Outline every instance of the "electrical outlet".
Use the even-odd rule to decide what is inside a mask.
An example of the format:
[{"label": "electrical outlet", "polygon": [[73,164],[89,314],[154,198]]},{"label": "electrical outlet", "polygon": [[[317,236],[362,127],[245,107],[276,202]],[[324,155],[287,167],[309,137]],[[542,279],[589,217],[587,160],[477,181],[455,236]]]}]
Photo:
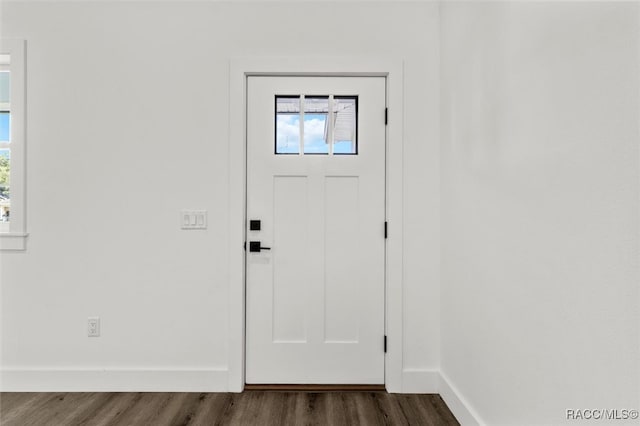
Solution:
[{"label": "electrical outlet", "polygon": [[99,337],[100,335],[100,318],[98,317],[88,317],[88,337]]}]

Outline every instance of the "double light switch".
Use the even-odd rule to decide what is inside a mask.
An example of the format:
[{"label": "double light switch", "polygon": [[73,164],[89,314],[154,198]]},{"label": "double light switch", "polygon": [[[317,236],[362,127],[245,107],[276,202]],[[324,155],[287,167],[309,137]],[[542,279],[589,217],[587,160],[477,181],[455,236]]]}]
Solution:
[{"label": "double light switch", "polygon": [[207,229],[207,210],[181,210],[180,214],[181,218],[181,229]]}]

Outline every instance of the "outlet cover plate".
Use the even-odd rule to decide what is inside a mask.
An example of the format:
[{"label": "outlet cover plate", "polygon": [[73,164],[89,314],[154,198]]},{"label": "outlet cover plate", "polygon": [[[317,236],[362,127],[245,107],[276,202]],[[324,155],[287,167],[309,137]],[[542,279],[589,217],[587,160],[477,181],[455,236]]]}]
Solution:
[{"label": "outlet cover plate", "polygon": [[100,318],[98,317],[88,317],[88,323],[87,321],[88,329],[88,337],[99,337],[100,335]]}]

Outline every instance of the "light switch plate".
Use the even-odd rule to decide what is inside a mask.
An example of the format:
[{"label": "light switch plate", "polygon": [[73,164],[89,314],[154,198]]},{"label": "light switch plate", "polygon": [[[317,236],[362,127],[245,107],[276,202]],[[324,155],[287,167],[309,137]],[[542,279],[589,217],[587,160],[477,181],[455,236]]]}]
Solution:
[{"label": "light switch plate", "polygon": [[180,217],[181,229],[207,229],[207,210],[180,210]]}]

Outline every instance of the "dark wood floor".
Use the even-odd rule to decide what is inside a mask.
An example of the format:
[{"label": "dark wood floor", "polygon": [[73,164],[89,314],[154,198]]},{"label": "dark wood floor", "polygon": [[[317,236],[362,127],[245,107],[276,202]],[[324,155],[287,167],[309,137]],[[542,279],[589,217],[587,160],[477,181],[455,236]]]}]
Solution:
[{"label": "dark wood floor", "polygon": [[390,394],[381,391],[359,392],[294,392],[248,391],[239,394],[227,393],[0,393],[0,426],[134,425],[311,425],[427,425],[442,426],[459,424],[453,416],[439,395],[424,395]]}]

